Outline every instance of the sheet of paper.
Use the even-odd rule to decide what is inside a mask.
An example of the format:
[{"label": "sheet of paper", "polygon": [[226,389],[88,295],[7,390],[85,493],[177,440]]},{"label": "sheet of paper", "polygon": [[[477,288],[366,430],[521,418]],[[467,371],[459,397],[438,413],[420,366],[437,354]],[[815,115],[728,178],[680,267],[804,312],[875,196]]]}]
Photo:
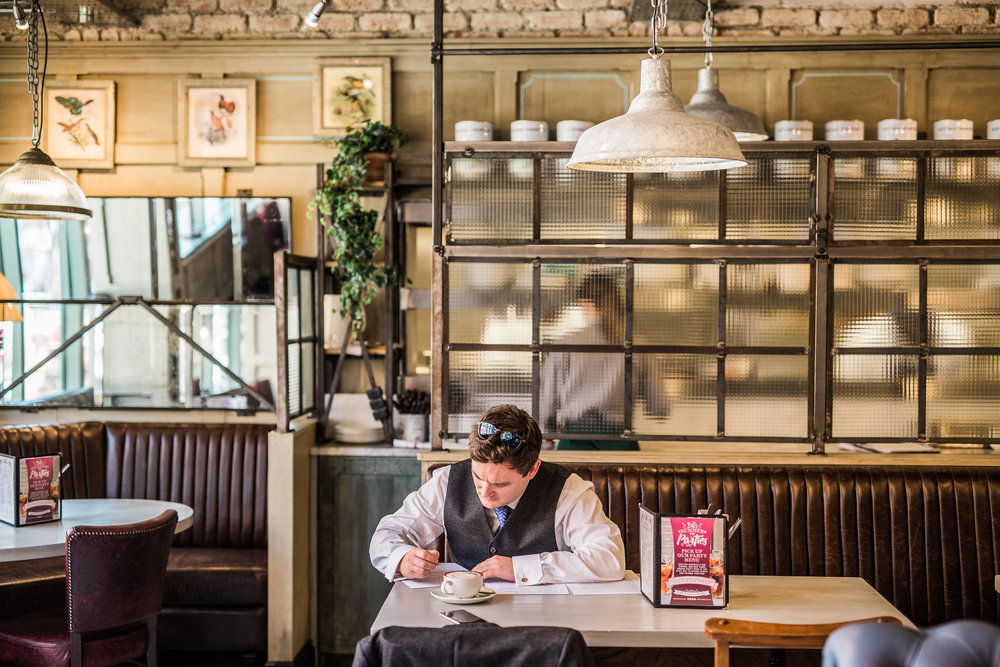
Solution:
[{"label": "sheet of paper", "polygon": [[533,586],[519,586],[514,583],[495,579],[491,579],[484,582],[485,587],[493,589],[499,595],[550,595],[554,594],[565,595],[570,592],[566,584],[548,584]]},{"label": "sheet of paper", "polygon": [[465,570],[466,568],[456,563],[439,563],[434,569],[429,576],[423,579],[399,579],[402,583],[411,588],[440,588],[443,580],[443,575],[448,572]]},{"label": "sheet of paper", "polygon": [[879,453],[939,453],[939,450],[935,447],[921,443],[911,442],[906,442],[902,443],[859,443],[858,446],[869,451]]},{"label": "sheet of paper", "polygon": [[567,585],[571,593],[575,595],[629,594],[640,594],[640,583],[638,575],[631,571],[627,571],[623,580],[611,582],[572,583]]}]

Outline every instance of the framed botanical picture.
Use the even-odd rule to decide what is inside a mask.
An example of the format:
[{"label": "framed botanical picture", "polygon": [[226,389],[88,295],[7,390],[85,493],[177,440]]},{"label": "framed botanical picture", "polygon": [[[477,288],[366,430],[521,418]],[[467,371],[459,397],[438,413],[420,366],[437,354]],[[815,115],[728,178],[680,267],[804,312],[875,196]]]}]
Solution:
[{"label": "framed botanical picture", "polygon": [[314,134],[321,136],[344,136],[346,126],[360,124],[368,120],[378,120],[388,124],[391,120],[391,59],[387,57],[373,58],[322,58],[315,61],[313,78],[314,90]]},{"label": "framed botanical picture", "polygon": [[188,79],[179,82],[179,104],[178,165],[185,166],[233,167],[255,165],[256,117],[256,82],[252,79]]},{"label": "framed botanical picture", "polygon": [[109,169],[114,166],[115,128],[115,83],[111,81],[83,80],[64,84],[52,82],[45,86],[44,148],[59,167]]}]

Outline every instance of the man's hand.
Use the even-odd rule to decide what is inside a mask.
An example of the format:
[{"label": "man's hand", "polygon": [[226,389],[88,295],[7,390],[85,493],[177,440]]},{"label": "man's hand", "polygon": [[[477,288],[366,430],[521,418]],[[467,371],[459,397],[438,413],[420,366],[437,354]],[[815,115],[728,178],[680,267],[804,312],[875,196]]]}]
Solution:
[{"label": "man's hand", "polygon": [[437,564],[439,560],[439,552],[435,550],[427,550],[416,547],[405,554],[398,567],[398,572],[402,577],[410,579],[420,579],[428,576]]},{"label": "man's hand", "polygon": [[492,578],[501,579],[507,581],[514,581],[514,572],[512,558],[503,556],[493,556],[472,568],[472,571],[479,572],[483,574],[484,579]]}]

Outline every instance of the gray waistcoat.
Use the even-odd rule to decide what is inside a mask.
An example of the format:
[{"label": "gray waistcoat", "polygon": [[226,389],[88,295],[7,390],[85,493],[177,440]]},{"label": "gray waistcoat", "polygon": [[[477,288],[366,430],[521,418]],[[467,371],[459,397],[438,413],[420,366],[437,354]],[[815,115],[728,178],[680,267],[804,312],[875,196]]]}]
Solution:
[{"label": "gray waistcoat", "polygon": [[542,462],[537,474],[529,483],[516,508],[510,514],[502,529],[493,536],[486,512],[493,512],[484,508],[475,490],[470,459],[451,465],[444,511],[445,532],[453,559],[468,569],[495,555],[512,556],[558,551],[555,534],[554,517],[557,501],[570,472],[559,465]]}]

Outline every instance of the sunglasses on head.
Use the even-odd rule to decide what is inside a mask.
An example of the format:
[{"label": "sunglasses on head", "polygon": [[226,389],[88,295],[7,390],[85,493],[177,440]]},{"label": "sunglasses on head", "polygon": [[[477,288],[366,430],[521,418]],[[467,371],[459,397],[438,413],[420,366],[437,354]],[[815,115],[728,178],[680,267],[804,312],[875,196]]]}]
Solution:
[{"label": "sunglasses on head", "polygon": [[[522,443],[521,438],[512,432],[504,431],[500,433],[501,443],[513,449],[517,449]],[[480,422],[478,428],[479,437],[488,438],[499,432],[497,427],[490,423],[486,422]]]}]

